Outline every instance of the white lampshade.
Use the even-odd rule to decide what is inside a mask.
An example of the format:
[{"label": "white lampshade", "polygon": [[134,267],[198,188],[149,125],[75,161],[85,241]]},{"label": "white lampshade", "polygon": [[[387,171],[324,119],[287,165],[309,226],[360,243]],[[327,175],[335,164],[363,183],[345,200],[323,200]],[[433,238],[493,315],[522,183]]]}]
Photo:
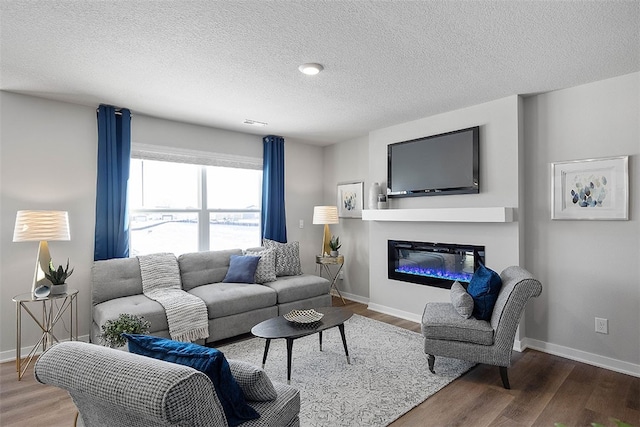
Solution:
[{"label": "white lampshade", "polygon": [[31,290],[32,294],[36,295],[36,289],[43,289],[51,284],[46,278],[44,273],[48,270],[51,259],[47,241],[66,241],[70,240],[70,236],[68,216],[68,212],[64,211],[52,211],[22,210],[17,212],[13,238],[13,242],[19,242],[40,241],[39,245]]},{"label": "white lampshade", "polygon": [[68,212],[64,211],[49,211],[27,210],[22,210],[17,212],[13,238],[13,242],[36,241],[66,241],[70,240],[70,236],[68,216]]},{"label": "white lampshade", "polygon": [[337,206],[315,206],[314,209],[313,220],[313,224],[338,224],[339,222]]}]

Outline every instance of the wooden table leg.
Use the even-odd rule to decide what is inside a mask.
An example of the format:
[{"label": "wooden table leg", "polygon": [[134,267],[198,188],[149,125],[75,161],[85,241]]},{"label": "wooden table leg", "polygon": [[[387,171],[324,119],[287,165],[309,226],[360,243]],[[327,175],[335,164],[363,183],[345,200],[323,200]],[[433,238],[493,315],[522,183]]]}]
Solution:
[{"label": "wooden table leg", "polygon": [[341,336],[347,360],[347,363],[350,364],[350,359],[348,351],[347,343],[345,334],[344,325],[345,324],[343,324],[338,325],[338,326]]}]

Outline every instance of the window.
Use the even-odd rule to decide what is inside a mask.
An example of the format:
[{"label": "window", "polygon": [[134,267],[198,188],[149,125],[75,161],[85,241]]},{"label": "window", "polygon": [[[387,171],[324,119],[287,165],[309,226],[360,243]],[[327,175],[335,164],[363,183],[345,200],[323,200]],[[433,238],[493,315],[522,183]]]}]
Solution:
[{"label": "window", "polygon": [[177,255],[188,252],[252,247],[260,245],[260,217],[262,172],[253,162],[250,168],[238,166],[236,161],[233,167],[216,165],[186,163],[133,157],[131,161],[129,186],[130,246],[131,256],[160,252],[171,252]]}]

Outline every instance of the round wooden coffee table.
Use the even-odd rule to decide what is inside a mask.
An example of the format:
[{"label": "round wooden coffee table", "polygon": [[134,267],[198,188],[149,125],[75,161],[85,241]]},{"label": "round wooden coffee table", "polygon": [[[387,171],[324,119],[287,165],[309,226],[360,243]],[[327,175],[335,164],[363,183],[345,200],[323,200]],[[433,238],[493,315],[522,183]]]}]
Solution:
[{"label": "round wooden coffee table", "polygon": [[335,327],[339,328],[348,365],[350,362],[344,328],[344,322],[352,317],[353,313],[345,308],[339,307],[323,307],[315,310],[324,314],[323,318],[318,322],[311,324],[298,324],[288,321],[282,316],[280,316],[263,321],[252,328],[251,332],[254,336],[266,339],[262,365],[264,369],[271,340],[274,339],[286,339],[287,343],[287,383],[290,384],[293,341],[298,338],[318,333],[320,351],[322,351],[322,331]]}]

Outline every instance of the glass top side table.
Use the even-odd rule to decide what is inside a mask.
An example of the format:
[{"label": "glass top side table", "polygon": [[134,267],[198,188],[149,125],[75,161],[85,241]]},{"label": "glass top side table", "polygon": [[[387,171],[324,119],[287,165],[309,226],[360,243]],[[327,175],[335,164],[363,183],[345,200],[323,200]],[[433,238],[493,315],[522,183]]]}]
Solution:
[{"label": "glass top side table", "polygon": [[[15,296],[12,300],[16,305],[16,368],[18,375],[18,380],[20,380],[36,354],[39,347],[42,346],[42,352],[60,340],[55,335],[53,330],[56,324],[68,310],[70,318],[70,340],[77,340],[78,329],[77,300],[78,289],[69,288],[65,294],[53,295],[40,298],[36,297],[31,293],[26,293]],[[38,342],[33,347],[27,356],[22,362],[21,354],[22,336],[21,338],[22,326],[22,312],[25,311],[41,329],[42,334]],[[29,308],[28,304],[40,302],[42,306],[42,316],[40,320]]]},{"label": "glass top side table", "polygon": [[[344,255],[338,255],[337,257],[325,256],[316,255],[316,263],[320,270],[320,276],[322,276],[322,271],[326,272],[328,279],[331,280],[330,293],[334,288],[344,305],[346,305],[344,298],[343,298],[339,289],[337,286],[337,281],[339,274],[342,269],[344,265]],[[329,266],[332,265],[337,265],[338,269],[333,274]]]}]

